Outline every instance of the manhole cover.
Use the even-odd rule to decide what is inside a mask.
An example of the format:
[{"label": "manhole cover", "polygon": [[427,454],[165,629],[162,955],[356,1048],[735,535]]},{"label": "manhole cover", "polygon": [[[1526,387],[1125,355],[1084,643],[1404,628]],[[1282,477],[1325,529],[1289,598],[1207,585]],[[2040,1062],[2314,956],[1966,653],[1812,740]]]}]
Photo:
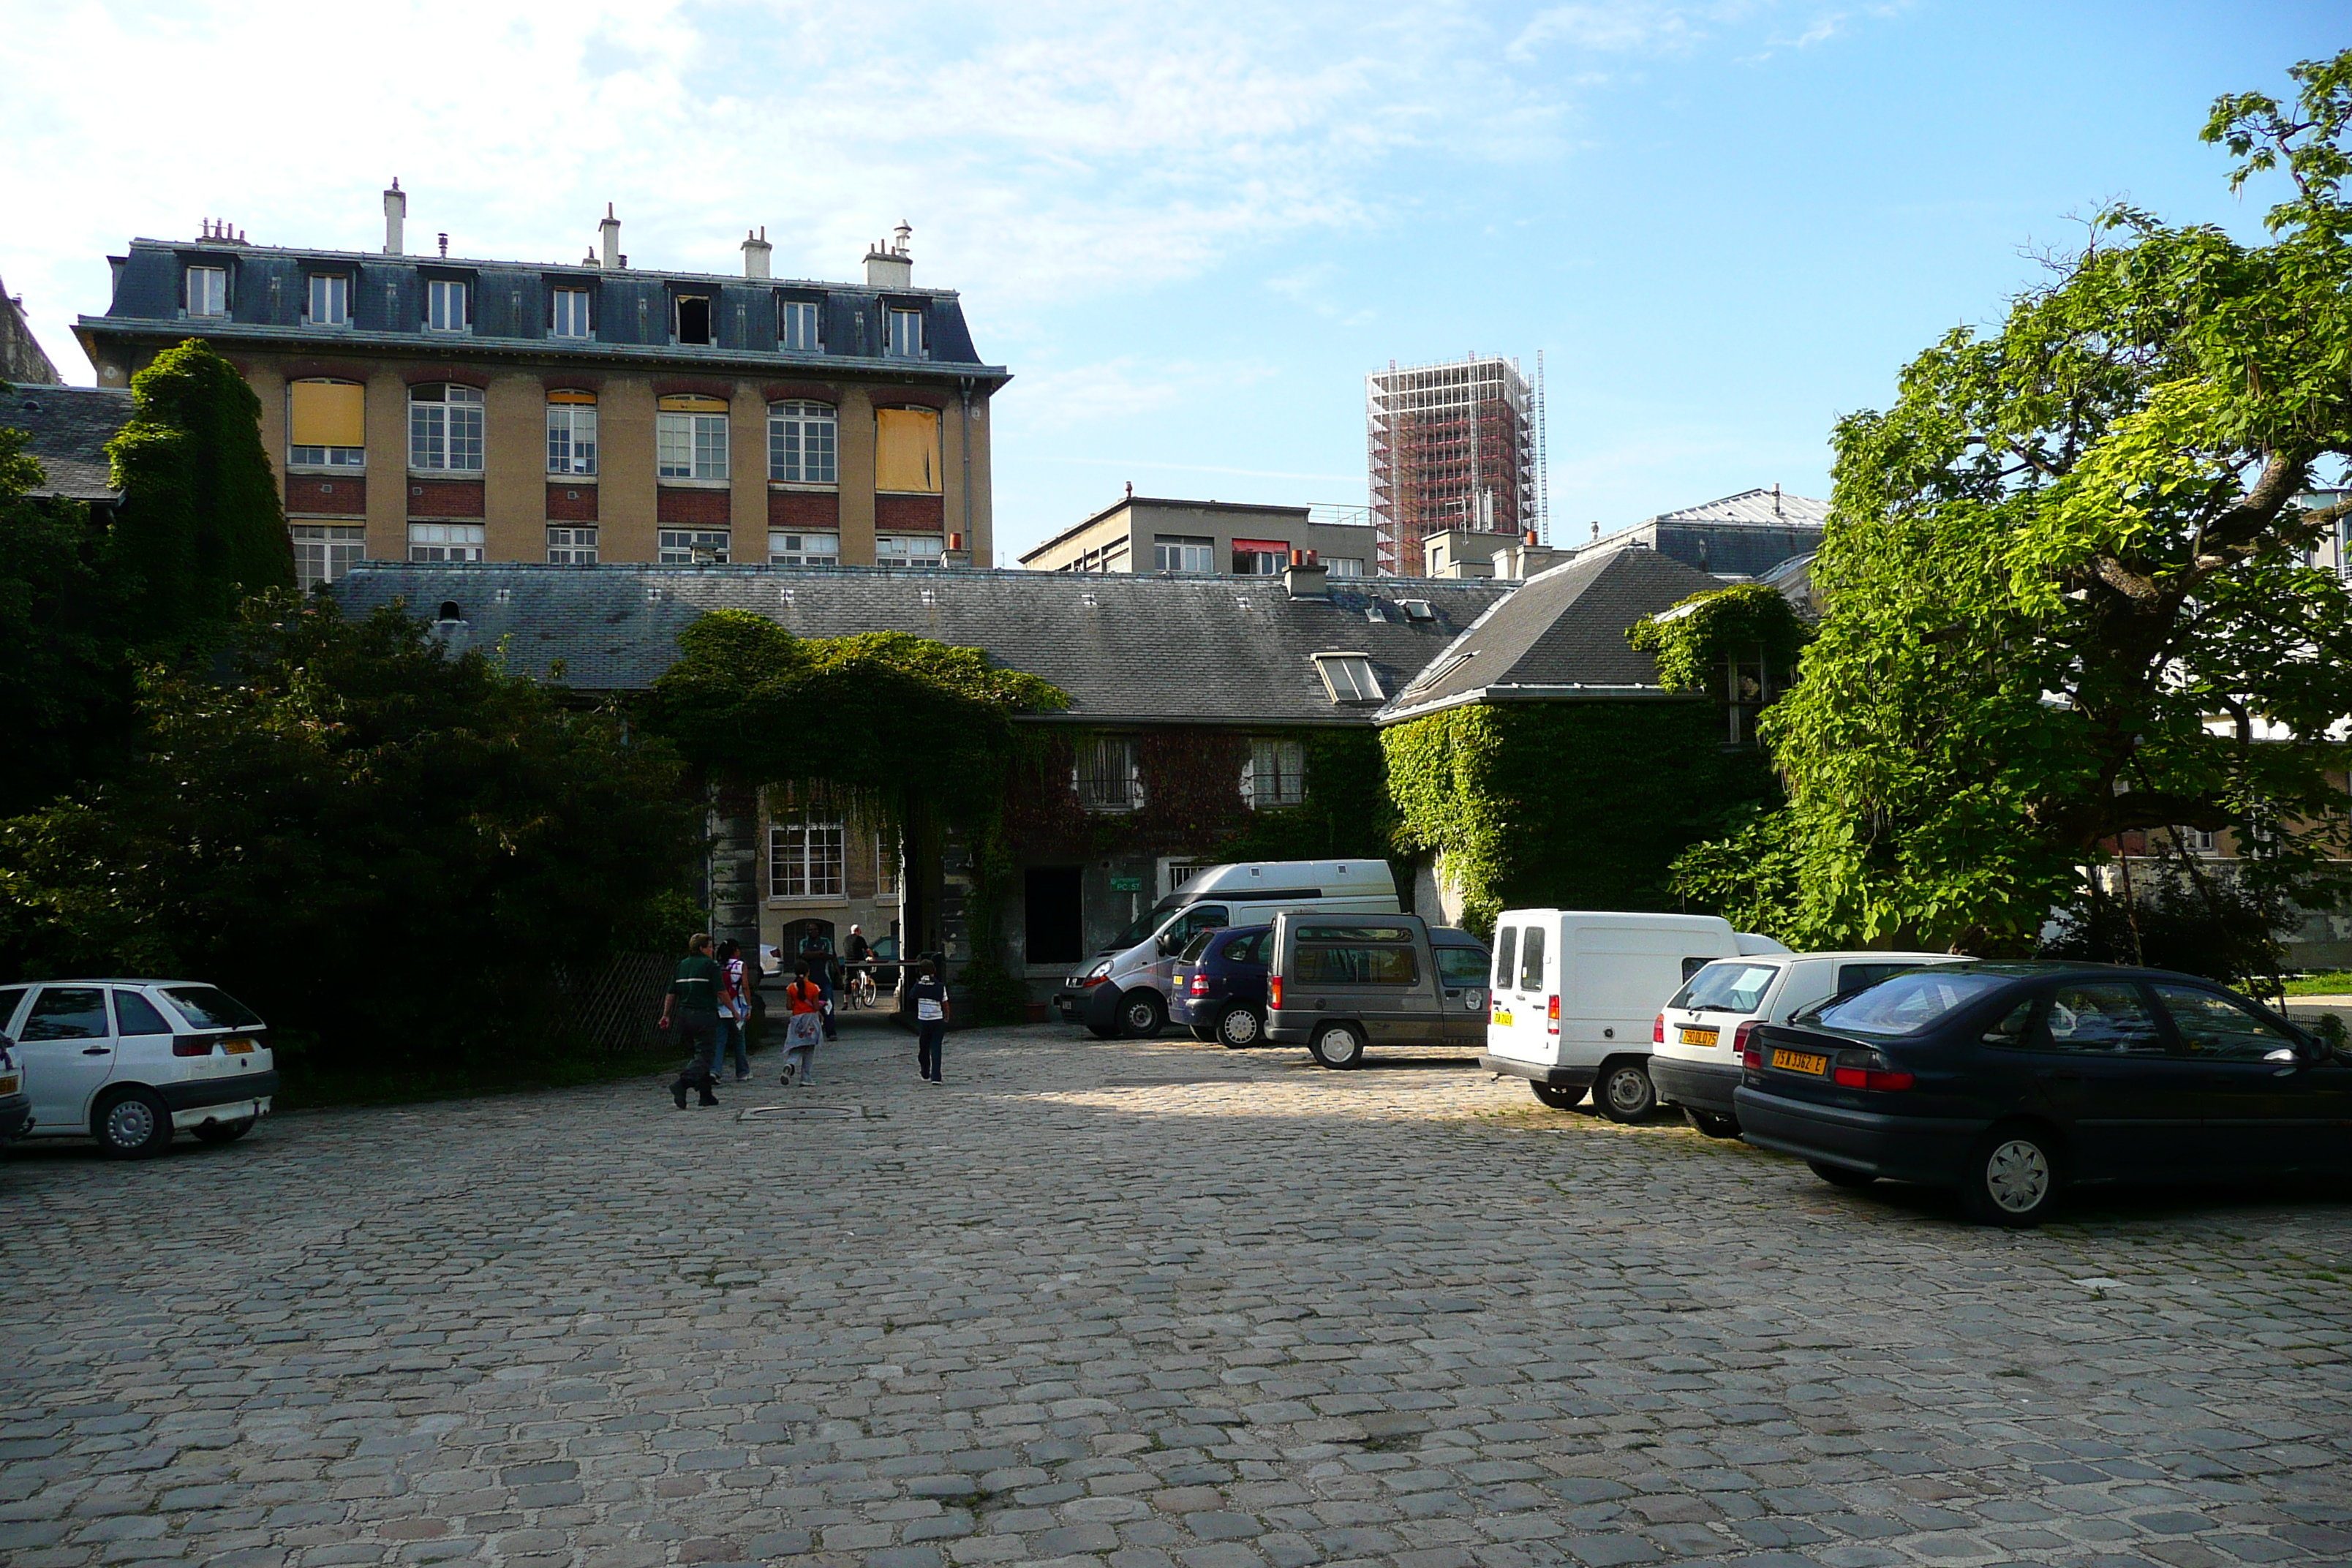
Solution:
[{"label": "manhole cover", "polygon": [[817,1118],[853,1119],[865,1115],[864,1107],[855,1105],[793,1104],[747,1108],[738,1113],[738,1121]]}]

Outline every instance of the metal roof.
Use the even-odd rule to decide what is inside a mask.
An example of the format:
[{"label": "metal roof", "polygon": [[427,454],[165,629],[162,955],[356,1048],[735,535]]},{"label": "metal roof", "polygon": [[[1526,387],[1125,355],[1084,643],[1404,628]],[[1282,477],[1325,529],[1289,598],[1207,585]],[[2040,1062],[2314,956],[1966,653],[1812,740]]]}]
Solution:
[{"label": "metal roof", "polygon": [[46,481],[32,493],[90,501],[112,501],[121,498],[111,482],[106,446],[132,416],[135,400],[130,392],[50,384],[0,384],[0,425],[27,432],[26,452],[42,465]]}]

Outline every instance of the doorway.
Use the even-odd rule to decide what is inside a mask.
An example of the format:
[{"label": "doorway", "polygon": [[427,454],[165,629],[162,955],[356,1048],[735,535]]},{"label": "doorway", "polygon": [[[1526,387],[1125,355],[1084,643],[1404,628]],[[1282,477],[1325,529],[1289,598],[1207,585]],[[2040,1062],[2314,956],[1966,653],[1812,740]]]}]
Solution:
[{"label": "doorway", "polygon": [[1076,867],[1033,867],[1024,871],[1024,897],[1025,963],[1034,965],[1074,963],[1085,958],[1081,902],[1081,868]]}]

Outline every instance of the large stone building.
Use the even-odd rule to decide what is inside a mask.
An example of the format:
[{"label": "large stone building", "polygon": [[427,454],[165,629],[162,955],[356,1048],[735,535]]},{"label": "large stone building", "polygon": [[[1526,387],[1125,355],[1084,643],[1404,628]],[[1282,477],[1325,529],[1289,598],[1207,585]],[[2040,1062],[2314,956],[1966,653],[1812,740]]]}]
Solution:
[{"label": "large stone building", "polygon": [[55,384],[62,379],[34,335],[21,298],[9,296],[0,283],[0,383]]},{"label": "large stone building", "polygon": [[239,365],[261,400],[263,440],[281,475],[288,516],[306,582],[334,579],[359,561],[962,565],[992,561],[987,405],[1010,374],[980,361],[954,291],[914,286],[905,226],[868,252],[863,284],[773,279],[764,236],[746,237],[741,277],[630,267],[609,208],[597,252],[571,265],[477,260],[404,251],[405,195],[385,192],[386,237],[382,255],[257,246],[221,225],[189,241],[137,239],[113,265],[110,309],[75,327],[103,388],[121,388],[163,349],[194,335]]}]

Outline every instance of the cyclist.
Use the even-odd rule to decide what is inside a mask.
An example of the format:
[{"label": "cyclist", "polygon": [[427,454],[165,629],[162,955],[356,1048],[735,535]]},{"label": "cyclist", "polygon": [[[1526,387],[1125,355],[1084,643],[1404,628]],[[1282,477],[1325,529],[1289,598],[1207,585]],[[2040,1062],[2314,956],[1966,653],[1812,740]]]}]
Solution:
[{"label": "cyclist", "polygon": [[872,951],[858,924],[852,923],[844,944],[842,956],[847,970],[847,994],[853,1005],[871,1005],[870,971],[866,967],[872,956]]}]

